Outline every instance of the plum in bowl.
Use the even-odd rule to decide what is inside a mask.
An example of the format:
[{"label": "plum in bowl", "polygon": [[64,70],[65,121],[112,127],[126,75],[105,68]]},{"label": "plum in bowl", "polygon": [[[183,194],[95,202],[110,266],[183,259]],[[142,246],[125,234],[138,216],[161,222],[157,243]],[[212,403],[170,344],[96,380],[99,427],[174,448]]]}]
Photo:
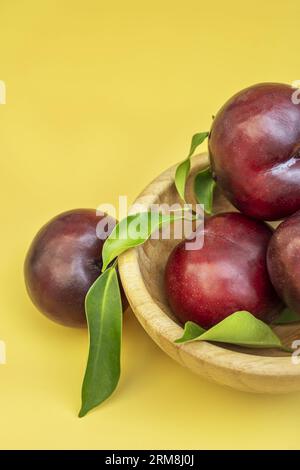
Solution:
[{"label": "plum in bowl", "polygon": [[[171,252],[180,240],[157,240],[149,239],[145,244],[129,250],[120,256],[119,263],[120,275],[125,292],[134,313],[145,330],[163,351],[185,367],[207,379],[242,391],[260,393],[284,393],[300,390],[300,367],[293,364],[290,355],[278,350],[259,350],[201,342],[178,344],[173,342],[182,335],[183,327],[172,311],[167,300],[164,285],[164,277],[167,261]],[[141,194],[135,202],[142,204],[147,209],[153,204],[166,203],[170,204],[182,202],[177,193],[174,183],[175,165],[157,177]],[[192,168],[187,187],[187,200],[193,201],[193,182],[195,174],[209,165],[209,161],[207,153],[192,157]],[[285,345],[290,345],[293,340],[300,337],[300,324],[277,326],[274,329]],[[214,199],[214,213],[219,213],[237,210],[217,190]]]}]

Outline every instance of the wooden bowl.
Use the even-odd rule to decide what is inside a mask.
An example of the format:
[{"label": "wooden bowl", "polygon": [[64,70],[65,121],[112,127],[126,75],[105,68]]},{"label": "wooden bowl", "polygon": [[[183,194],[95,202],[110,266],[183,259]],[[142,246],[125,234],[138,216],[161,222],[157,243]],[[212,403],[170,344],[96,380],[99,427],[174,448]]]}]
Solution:
[{"label": "wooden bowl", "polygon": [[[182,335],[183,329],[170,310],[164,293],[163,282],[164,269],[170,252],[179,240],[150,240],[138,247],[127,251],[119,258],[119,267],[122,283],[132,310],[141,324],[154,341],[170,356],[182,365],[209,380],[243,391],[261,393],[280,393],[300,390],[300,366],[292,363],[291,356],[276,350],[257,350],[235,347],[230,347],[204,342],[198,342],[179,345],[173,342]],[[175,165],[156,178],[141,194],[135,202],[143,205],[145,209],[155,203],[171,203],[180,202],[174,184]],[[187,201],[194,202],[192,189],[195,173],[209,164],[207,154],[202,154],[192,158],[192,168],[187,187]],[[281,338],[283,343],[290,346],[294,339],[300,338],[300,324],[276,326],[274,329]],[[235,209],[217,192],[214,199],[214,212],[222,212]]]}]

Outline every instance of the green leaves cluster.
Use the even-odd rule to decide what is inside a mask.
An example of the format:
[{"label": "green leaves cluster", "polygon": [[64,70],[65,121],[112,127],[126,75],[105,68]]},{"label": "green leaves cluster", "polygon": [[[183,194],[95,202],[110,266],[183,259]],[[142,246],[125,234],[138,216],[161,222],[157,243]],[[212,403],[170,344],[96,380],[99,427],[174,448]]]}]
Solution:
[{"label": "green leaves cluster", "polygon": [[[104,244],[102,252],[103,263],[101,276],[96,280],[87,293],[85,305],[89,334],[89,354],[82,389],[82,405],[78,416],[82,417],[109,397],[117,387],[120,375],[120,362],[122,327],[122,305],[117,270],[117,257],[128,249],[144,243],[152,233],[159,229],[165,224],[169,224],[190,216],[189,212],[180,211],[169,215],[158,213],[157,217],[153,217],[153,212],[143,212],[126,217],[116,226]],[[270,327],[246,311],[240,311],[232,314],[213,327],[207,330],[192,322],[186,322],[183,336],[174,342],[183,343],[195,341],[209,341],[233,344],[258,348],[274,348],[285,349],[280,340]],[[194,182],[195,195],[198,202],[204,205],[205,212],[210,215],[212,211],[213,194],[215,185],[209,166],[198,173]],[[199,145],[209,136],[208,131],[193,135],[189,153],[186,159],[178,165],[175,177],[175,185],[180,196],[184,201],[185,187],[191,164],[190,159]],[[288,323],[300,319],[291,312],[286,310],[278,320],[278,324]]]},{"label": "green leaves cluster", "polygon": [[175,179],[175,185],[180,196],[185,201],[185,187],[187,178],[190,171],[191,164],[190,159],[199,145],[208,137],[209,133],[207,132],[202,132],[194,135],[192,138],[190,149],[189,153],[187,157],[183,162],[179,164],[176,170]]},{"label": "green leaves cluster", "polygon": [[227,343],[252,348],[277,348],[286,350],[278,337],[269,326],[257,318],[247,311],[239,311],[230,315],[220,322],[208,330],[203,329],[198,325],[192,322],[187,322],[185,325],[183,336],[175,341],[177,343],[183,343],[195,341],[207,341]]},{"label": "green leaves cluster", "polygon": [[121,221],[114,229],[109,237],[104,244],[102,254],[103,265],[102,270],[104,271],[113,260],[128,249],[135,247],[142,244],[155,232],[165,224],[170,224],[178,220],[181,220],[186,217],[191,217],[189,211],[185,211],[179,210],[178,212],[174,212],[167,215],[158,212],[155,213],[151,211],[147,212],[143,212],[128,216]]},{"label": "green leaves cluster", "polygon": [[159,213],[154,216],[153,212],[144,212],[128,216],[117,225],[106,240],[102,249],[103,272],[90,288],[86,296],[85,307],[89,333],[89,354],[82,389],[82,405],[78,417],[83,417],[92,409],[100,404],[111,395],[117,386],[120,374],[121,333],[122,329],[122,305],[116,265],[115,259],[128,249],[144,243],[153,233],[164,225],[192,216],[188,211],[179,211],[166,215]]},{"label": "green leaves cluster", "polygon": [[[210,166],[199,172],[196,177],[194,183],[194,190],[197,202],[204,205],[204,209],[207,214],[212,214],[213,194],[215,186],[215,182],[213,179]],[[175,177],[175,186],[182,200],[185,200],[185,191],[186,183],[191,167],[191,158],[198,146],[202,144],[209,135],[208,131],[195,134],[192,138],[192,140],[189,153],[186,159],[177,166]]]}]

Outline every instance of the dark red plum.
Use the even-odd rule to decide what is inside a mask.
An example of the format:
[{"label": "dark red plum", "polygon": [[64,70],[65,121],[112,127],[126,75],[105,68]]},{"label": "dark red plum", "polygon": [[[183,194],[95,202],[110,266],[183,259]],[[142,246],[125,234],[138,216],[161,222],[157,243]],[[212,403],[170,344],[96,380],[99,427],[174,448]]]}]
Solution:
[{"label": "dark red plum", "polygon": [[288,85],[275,83],[262,83],[243,90],[232,97],[218,112],[213,122],[209,139],[209,151],[213,175],[219,186],[234,206],[247,215],[264,220],[277,220],[285,218],[300,209],[300,104],[294,104],[292,99],[295,89]]},{"label": "dark red plum", "polygon": [[105,237],[109,235],[115,225],[116,221],[112,217],[107,217],[107,225],[103,227],[102,234],[107,232],[102,241],[98,225],[104,216],[99,217],[94,209],[78,209],[63,213],[52,219],[38,232],[29,249],[25,262],[25,282],[30,298],[39,310],[53,320],[67,326],[86,326],[86,320],[84,304],[86,294],[91,285],[101,273],[102,263],[101,255]]},{"label": "dark red plum", "polygon": [[279,295],[284,301],[288,307],[296,313],[300,314],[300,211],[299,211],[281,223],[275,231],[270,242],[267,254],[267,264],[271,280],[275,288]]},{"label": "dark red plum", "polygon": [[202,248],[194,250],[188,250],[185,241],[176,246],[169,258],[165,273],[165,287],[167,298],[173,312],[181,322],[192,321],[206,328],[213,326],[234,312],[242,310],[246,310],[265,322],[269,322],[280,312],[282,305],[269,279],[266,262],[267,247],[273,231],[265,222],[257,221],[239,213],[224,213],[212,217],[206,220],[204,227],[197,229],[203,231],[204,243]]}]

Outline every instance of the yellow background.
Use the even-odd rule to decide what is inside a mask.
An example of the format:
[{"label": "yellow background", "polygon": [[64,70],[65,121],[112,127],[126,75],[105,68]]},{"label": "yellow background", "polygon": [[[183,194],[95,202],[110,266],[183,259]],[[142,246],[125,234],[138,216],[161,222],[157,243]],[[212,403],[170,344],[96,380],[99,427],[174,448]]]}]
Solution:
[{"label": "yellow background", "polygon": [[165,0],[63,0],[0,0],[0,78],[7,84],[7,104],[0,106],[0,189],[1,193],[0,314],[0,338],[7,343],[7,365],[0,367],[0,448],[190,448],[300,448],[300,393],[283,396],[262,396],[239,393],[208,383],[179,366],[158,349],[128,311],[124,322],[123,371],[119,388],[112,398],[95,412],[82,419],[76,417],[80,404],[80,390],[87,352],[87,332],[63,328],[50,322],[37,312],[25,293],[22,271],[23,260],[29,243],[41,225],[59,212],[76,207],[94,207],[104,202],[116,203],[118,195],[128,195],[130,202],[146,184],[167,167],[183,158],[186,154],[192,133],[209,129],[212,116],[229,96],[245,86],[262,81],[290,82],[300,78],[299,29],[300,6],[298,0],[239,1]]}]

